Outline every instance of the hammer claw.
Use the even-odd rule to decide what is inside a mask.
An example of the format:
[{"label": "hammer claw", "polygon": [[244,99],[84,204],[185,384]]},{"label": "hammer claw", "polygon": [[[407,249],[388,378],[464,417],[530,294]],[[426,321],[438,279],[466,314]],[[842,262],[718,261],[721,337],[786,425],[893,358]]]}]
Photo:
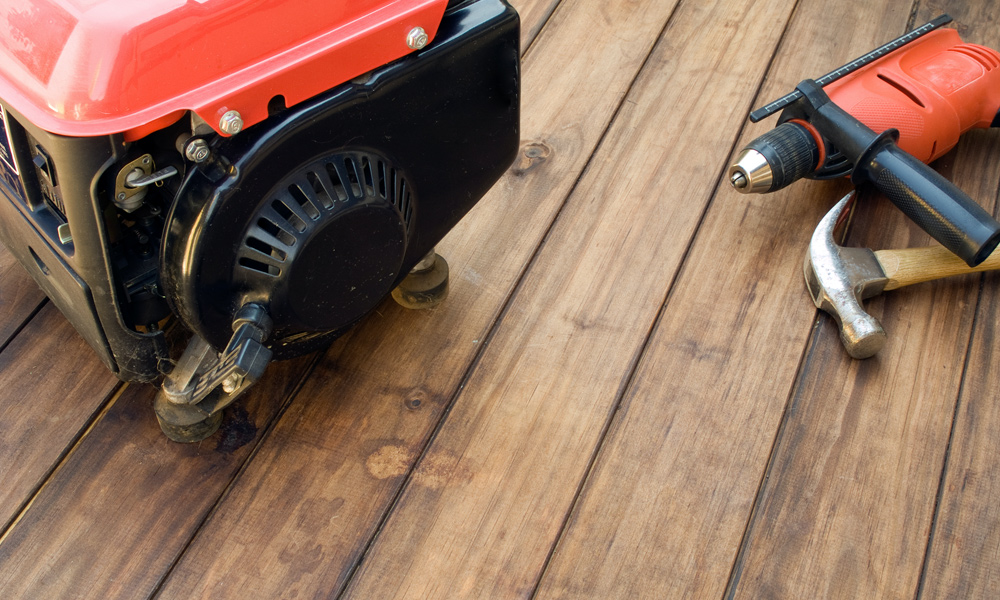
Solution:
[{"label": "hammer claw", "polygon": [[838,322],[841,340],[850,355],[855,358],[867,358],[878,352],[885,343],[886,334],[880,323],[863,309],[862,299],[878,294],[884,289],[887,280],[881,267],[871,250],[860,248],[843,248],[836,243],[834,235],[841,216],[856,192],[852,191],[837,203],[821,221],[813,235],[804,263],[804,272],[807,288],[814,303],[817,307],[831,314]]}]

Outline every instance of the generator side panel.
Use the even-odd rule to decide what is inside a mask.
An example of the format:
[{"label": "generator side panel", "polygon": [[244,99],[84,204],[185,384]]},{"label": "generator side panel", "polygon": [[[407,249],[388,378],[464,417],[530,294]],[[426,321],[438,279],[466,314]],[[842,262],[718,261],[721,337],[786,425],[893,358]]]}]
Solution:
[{"label": "generator side panel", "polygon": [[140,332],[123,323],[113,275],[103,208],[98,200],[100,182],[105,171],[118,159],[122,143],[113,136],[75,138],[53,135],[30,124],[8,106],[2,104],[3,129],[0,140],[0,239],[114,374],[127,381],[150,381],[159,376],[158,362],[168,355],[162,332]]}]

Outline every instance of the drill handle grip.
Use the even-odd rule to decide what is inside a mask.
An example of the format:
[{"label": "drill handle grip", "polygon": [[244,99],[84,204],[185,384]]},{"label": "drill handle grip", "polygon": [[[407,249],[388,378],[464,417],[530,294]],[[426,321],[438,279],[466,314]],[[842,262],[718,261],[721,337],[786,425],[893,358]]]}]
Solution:
[{"label": "drill handle grip", "polygon": [[1000,241],[1000,224],[977,203],[960,189],[931,168],[898,147],[891,139],[883,138],[882,142],[865,155],[864,164],[857,164],[851,180],[857,183],[864,180],[871,181],[903,212],[936,240],[972,267],[979,264],[991,254]]},{"label": "drill handle grip", "polygon": [[850,179],[855,185],[870,180],[905,214],[945,247],[974,267],[990,255],[1000,241],[1000,223],[955,185],[897,145],[898,131],[891,129],[878,134],[834,103],[814,81],[805,80],[796,87],[804,95],[799,107],[817,130],[855,166]]}]

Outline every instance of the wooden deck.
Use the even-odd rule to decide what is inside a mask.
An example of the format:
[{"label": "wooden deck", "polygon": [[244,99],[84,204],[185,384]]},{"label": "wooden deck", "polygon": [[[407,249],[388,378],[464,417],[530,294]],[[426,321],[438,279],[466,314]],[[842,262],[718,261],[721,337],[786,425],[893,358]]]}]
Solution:
[{"label": "wooden deck", "polygon": [[[723,180],[732,154],[775,123],[747,124],[751,109],[946,11],[967,41],[1000,48],[1000,4],[986,0],[631,0],[518,0],[523,28],[523,153],[503,179],[438,249],[451,263],[451,297],[435,311],[409,312],[389,302],[324,354],[273,365],[261,382],[230,411],[222,431],[196,446],[171,443],[160,434],[151,409],[153,387],[118,383],[6,252],[0,253],[0,593],[3,599],[384,598],[988,598],[1000,590],[1000,411],[996,354],[1000,279],[996,274],[939,281],[885,294],[866,303],[890,333],[885,350],[866,362],[846,357],[831,319],[815,311],[804,289],[800,264],[817,221],[848,188],[846,182],[802,182],[767,196],[739,196]],[[973,132],[934,166],[992,211],[1000,183],[1000,133]],[[929,239],[883,199],[873,196],[858,208],[850,244],[881,248],[928,245]]]}]

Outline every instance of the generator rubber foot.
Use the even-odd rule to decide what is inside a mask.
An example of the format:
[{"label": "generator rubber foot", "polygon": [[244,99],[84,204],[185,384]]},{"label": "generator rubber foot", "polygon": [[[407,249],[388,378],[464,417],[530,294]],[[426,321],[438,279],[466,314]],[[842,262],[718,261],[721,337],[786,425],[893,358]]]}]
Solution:
[{"label": "generator rubber foot", "polygon": [[444,258],[432,251],[428,254],[392,292],[392,296],[397,303],[406,308],[413,309],[422,309],[433,308],[446,299],[448,292],[449,268]]},{"label": "generator rubber foot", "polygon": [[184,443],[190,443],[202,441],[216,432],[221,425],[223,413],[219,411],[209,414],[195,405],[173,403],[164,398],[162,394],[157,394],[154,403],[154,410],[162,432],[172,441]]}]

